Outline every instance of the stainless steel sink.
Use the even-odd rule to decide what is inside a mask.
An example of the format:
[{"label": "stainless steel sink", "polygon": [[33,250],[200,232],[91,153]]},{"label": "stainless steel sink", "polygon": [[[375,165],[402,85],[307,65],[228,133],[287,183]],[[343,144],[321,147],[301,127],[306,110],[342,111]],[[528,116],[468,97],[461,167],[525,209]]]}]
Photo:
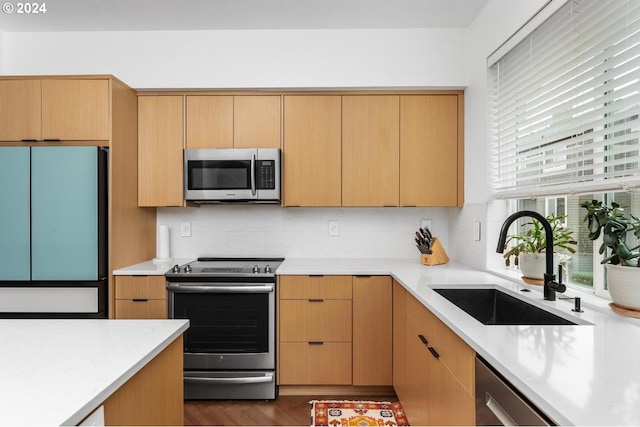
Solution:
[{"label": "stainless steel sink", "polygon": [[568,320],[519,299],[497,289],[475,288],[438,288],[433,290],[480,322],[486,325],[577,325],[577,323]]}]

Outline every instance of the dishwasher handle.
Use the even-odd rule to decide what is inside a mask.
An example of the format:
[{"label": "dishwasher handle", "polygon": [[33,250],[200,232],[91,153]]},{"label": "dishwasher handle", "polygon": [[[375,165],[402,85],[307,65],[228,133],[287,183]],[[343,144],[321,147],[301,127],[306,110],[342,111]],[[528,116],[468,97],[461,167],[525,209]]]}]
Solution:
[{"label": "dishwasher handle", "polygon": [[489,392],[486,392],[485,397],[485,403],[488,408],[498,419],[504,426],[516,426],[518,425]]}]

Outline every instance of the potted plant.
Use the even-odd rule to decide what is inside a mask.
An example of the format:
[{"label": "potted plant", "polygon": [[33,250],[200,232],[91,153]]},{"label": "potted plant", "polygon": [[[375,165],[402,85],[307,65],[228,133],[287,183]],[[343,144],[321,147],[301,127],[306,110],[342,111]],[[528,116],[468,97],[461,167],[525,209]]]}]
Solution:
[{"label": "potted plant", "polygon": [[626,214],[621,206],[613,201],[609,206],[595,200],[585,202],[580,206],[588,210],[584,220],[588,225],[590,240],[596,240],[602,235],[602,243],[598,252],[605,257],[600,263],[605,264],[607,277],[607,286],[614,304],[621,307],[633,310],[640,311],[640,269],[632,267],[639,267],[640,246],[629,247],[627,243],[627,237],[630,232],[636,237],[640,237],[640,220],[632,214]]},{"label": "potted plant", "polygon": [[[545,256],[540,254],[545,254],[546,242],[546,236],[545,231],[541,223],[535,219],[533,219],[521,225],[523,230],[516,234],[508,236],[505,246],[512,245],[504,254],[505,262],[507,266],[511,265],[511,257],[514,257],[514,265],[519,266],[524,278],[539,280],[543,279],[545,271]],[[546,218],[552,228],[554,248],[562,248],[571,253],[577,252],[572,246],[578,243],[572,238],[573,231],[564,226],[565,215],[550,214]]]}]

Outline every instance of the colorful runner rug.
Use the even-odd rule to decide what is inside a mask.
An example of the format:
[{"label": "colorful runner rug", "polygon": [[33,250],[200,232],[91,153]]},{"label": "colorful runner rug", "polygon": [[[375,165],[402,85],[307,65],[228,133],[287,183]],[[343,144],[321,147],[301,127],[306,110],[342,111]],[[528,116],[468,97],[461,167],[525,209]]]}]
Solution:
[{"label": "colorful runner rug", "polygon": [[409,426],[400,402],[393,402],[343,401],[327,401],[315,400],[310,402],[311,406],[311,426],[386,426],[390,427],[397,426]]}]

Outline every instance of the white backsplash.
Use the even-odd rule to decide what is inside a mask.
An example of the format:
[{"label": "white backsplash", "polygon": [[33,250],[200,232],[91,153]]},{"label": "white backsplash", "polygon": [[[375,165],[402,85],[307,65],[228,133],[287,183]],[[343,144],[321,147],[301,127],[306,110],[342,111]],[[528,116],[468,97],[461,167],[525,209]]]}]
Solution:
[{"label": "white backsplash", "polygon": [[[204,205],[200,207],[176,208],[158,208],[157,224],[165,223],[169,226],[170,242],[170,255],[174,258],[188,258],[200,256],[255,257],[276,256],[280,257],[325,258],[347,257],[358,258],[403,258],[420,257],[415,245],[414,236],[424,218],[431,221],[432,234],[439,238],[447,251],[448,238],[448,209],[444,208],[283,208],[279,206],[259,205]],[[191,222],[192,237],[180,237],[181,223]],[[329,220],[337,220],[339,225],[339,236],[329,236]]]}]

